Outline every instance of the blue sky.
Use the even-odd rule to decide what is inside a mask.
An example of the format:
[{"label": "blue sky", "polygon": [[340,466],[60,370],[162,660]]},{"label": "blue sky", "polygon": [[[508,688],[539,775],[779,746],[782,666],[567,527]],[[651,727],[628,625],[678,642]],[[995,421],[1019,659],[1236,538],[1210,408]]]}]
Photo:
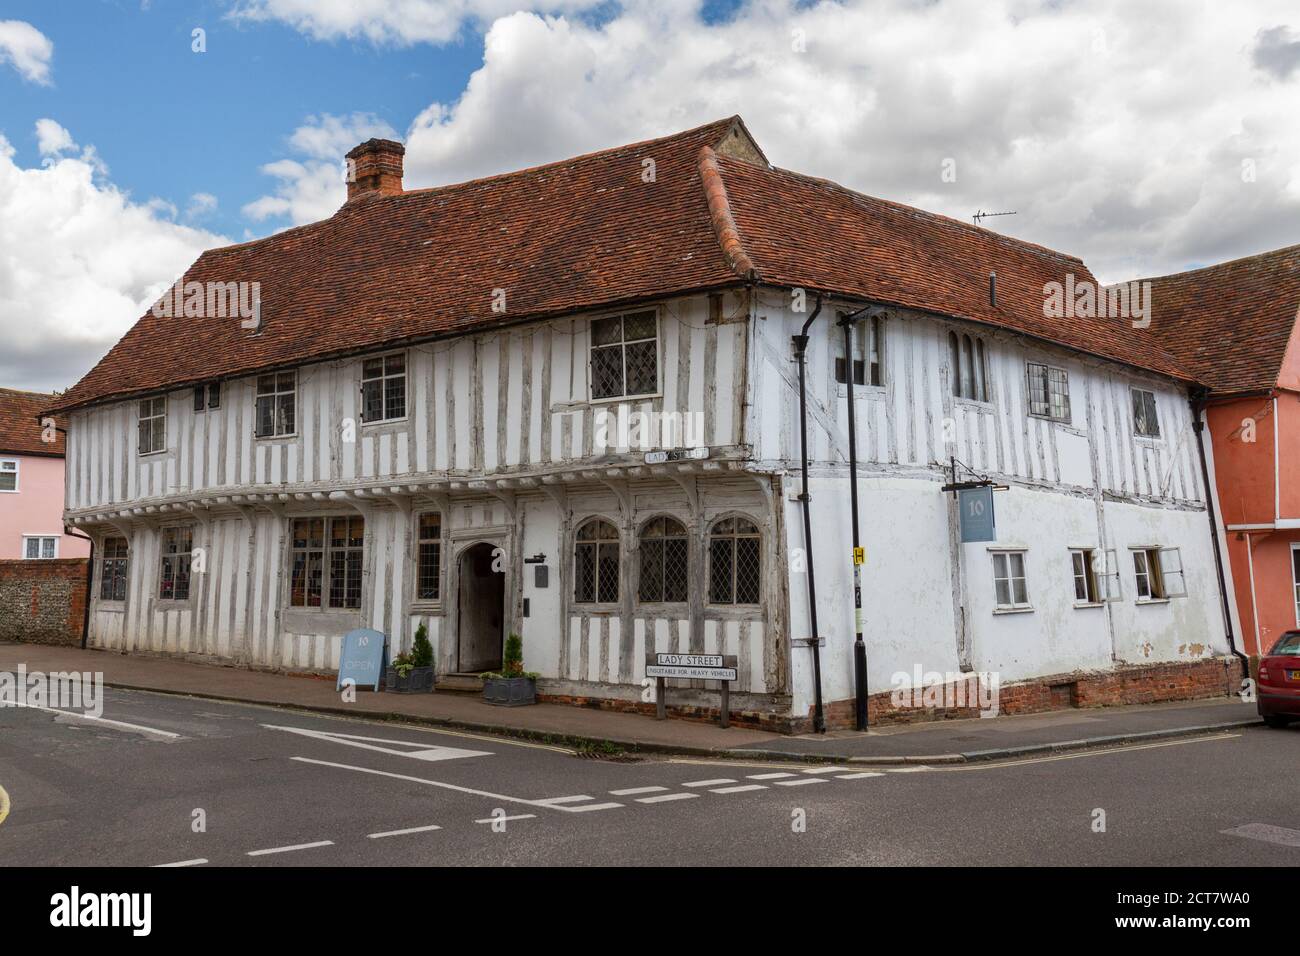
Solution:
[{"label": "blue sky", "polygon": [[[73,385],[204,249],[331,216],[343,201],[342,154],[370,135],[390,135],[405,141],[407,186],[457,182],[648,138],[739,113],[773,163],[966,221],[978,209],[1018,211],[984,226],[1080,256],[1103,282],[1160,275],[1300,242],[1300,8],[1283,0],[763,0],[0,0],[0,342],[0,385],[55,390]],[[193,29],[206,30],[206,53],[192,52]]]}]

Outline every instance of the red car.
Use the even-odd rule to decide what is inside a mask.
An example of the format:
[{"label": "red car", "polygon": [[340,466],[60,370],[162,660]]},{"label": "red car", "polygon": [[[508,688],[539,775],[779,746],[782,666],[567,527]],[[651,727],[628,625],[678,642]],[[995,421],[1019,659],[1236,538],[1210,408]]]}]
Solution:
[{"label": "red car", "polygon": [[1259,671],[1257,709],[1269,727],[1285,727],[1292,719],[1300,719],[1300,629],[1284,633],[1265,656],[1261,657]]}]

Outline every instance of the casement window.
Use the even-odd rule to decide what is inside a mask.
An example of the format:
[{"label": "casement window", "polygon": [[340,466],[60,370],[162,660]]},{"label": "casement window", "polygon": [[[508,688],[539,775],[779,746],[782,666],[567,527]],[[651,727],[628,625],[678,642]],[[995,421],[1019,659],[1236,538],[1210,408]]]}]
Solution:
[{"label": "casement window", "polygon": [[1092,549],[1071,549],[1071,557],[1075,605],[1093,605],[1119,599],[1119,577],[1113,550],[1102,552]]},{"label": "casement window", "polygon": [[[882,386],[882,323],[878,315],[857,323],[853,335],[853,345],[855,352],[852,362],[853,385]],[[835,377],[838,384],[848,384],[848,370],[842,354],[835,358]],[[836,336],[842,351],[842,330],[835,329],[830,333]]]},{"label": "casement window", "polygon": [[442,531],[441,516],[440,512],[427,512],[418,514],[417,554],[417,600],[426,601],[436,601],[440,599],[440,588]]},{"label": "casement window", "polygon": [[291,371],[258,376],[256,385],[255,406],[255,434],[257,438],[277,437],[293,435],[296,429],[296,374]]},{"label": "casement window", "polygon": [[1029,415],[1069,423],[1071,418],[1068,375],[1065,369],[1034,363],[1027,363],[1027,371],[1029,402]]},{"label": "casement window", "polygon": [[162,547],[160,570],[159,600],[188,600],[190,593],[193,535],[193,529],[189,527],[175,526],[163,528],[161,533]]},{"label": "casement window", "polygon": [[1186,596],[1185,581],[1179,548],[1152,548],[1133,549],[1137,601],[1158,601],[1170,598]]},{"label": "casement window", "polygon": [[658,325],[656,313],[652,310],[592,320],[590,328],[590,371],[592,399],[602,399],[648,395],[658,392]]},{"label": "casement window", "polygon": [[128,543],[124,537],[109,537],[104,540],[100,555],[100,581],[99,598],[104,601],[124,601],[126,597],[128,566]]},{"label": "casement window", "polygon": [[166,397],[141,400],[138,404],[138,453],[142,455],[159,452],[165,449],[166,433]]},{"label": "casement window", "polygon": [[641,603],[686,602],[688,598],[688,542],[686,528],[674,518],[663,516],[652,519],[643,526],[639,538],[639,578],[638,595]]},{"label": "casement window", "polygon": [[219,381],[205,385],[196,386],[193,391],[193,411],[200,414],[207,409],[216,409],[220,407],[221,387]]},{"label": "casement window", "polygon": [[1295,606],[1296,614],[1297,627],[1300,627],[1300,544],[1292,544],[1291,553],[1292,563]]},{"label": "casement window", "polygon": [[364,519],[359,516],[325,516],[293,519],[291,527],[290,558],[290,606],[308,608],[353,609],[360,607],[364,544]]},{"label": "casement window", "polygon": [[954,397],[964,398],[988,403],[990,390],[987,381],[985,347],[983,340],[977,336],[949,332],[949,338],[952,390]]},{"label": "casement window", "polygon": [[404,352],[363,360],[361,389],[362,401],[362,422],[367,423],[400,419],[406,417],[406,357]]},{"label": "casement window", "polygon": [[1030,607],[1027,587],[1025,551],[995,551],[991,553],[995,591],[995,607],[999,610],[1025,609]]},{"label": "casement window", "polygon": [[1156,438],[1161,436],[1154,392],[1148,390],[1131,388],[1134,424],[1134,432],[1136,436]]},{"label": "casement window", "polygon": [[737,516],[720,519],[709,530],[708,550],[709,566],[709,603],[713,605],[751,605],[760,603],[761,583],[761,539],[757,526],[747,518]]},{"label": "casement window", "polygon": [[23,542],[24,546],[23,551],[24,559],[33,560],[43,560],[54,559],[58,557],[58,536],[34,535],[23,535]]},{"label": "casement window", "polygon": [[575,603],[616,603],[619,599],[619,577],[620,549],[618,532],[612,524],[600,518],[593,518],[584,523],[578,530],[575,541]]},{"label": "casement window", "polygon": [[0,459],[0,492],[15,493],[19,491],[19,478],[20,464],[17,459]]}]

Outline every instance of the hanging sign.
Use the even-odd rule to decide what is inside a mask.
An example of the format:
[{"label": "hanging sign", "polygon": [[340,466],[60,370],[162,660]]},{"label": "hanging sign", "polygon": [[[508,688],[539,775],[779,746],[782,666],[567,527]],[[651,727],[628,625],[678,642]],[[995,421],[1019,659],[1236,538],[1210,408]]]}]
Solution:
[{"label": "hanging sign", "polygon": [[993,487],[989,485],[958,490],[958,505],[960,524],[960,539],[963,543],[996,541],[994,513]]}]

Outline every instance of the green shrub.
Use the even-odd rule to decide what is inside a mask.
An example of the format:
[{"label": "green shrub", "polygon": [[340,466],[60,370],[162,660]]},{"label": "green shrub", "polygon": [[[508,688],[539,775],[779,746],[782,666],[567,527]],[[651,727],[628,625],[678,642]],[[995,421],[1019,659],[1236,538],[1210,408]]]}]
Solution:
[{"label": "green shrub", "polygon": [[516,676],[522,674],[523,666],[522,638],[516,633],[512,632],[507,637],[504,648],[503,671],[508,675]]},{"label": "green shrub", "polygon": [[428,637],[426,624],[421,623],[416,632],[410,656],[413,667],[427,667],[433,664],[433,650]]}]

